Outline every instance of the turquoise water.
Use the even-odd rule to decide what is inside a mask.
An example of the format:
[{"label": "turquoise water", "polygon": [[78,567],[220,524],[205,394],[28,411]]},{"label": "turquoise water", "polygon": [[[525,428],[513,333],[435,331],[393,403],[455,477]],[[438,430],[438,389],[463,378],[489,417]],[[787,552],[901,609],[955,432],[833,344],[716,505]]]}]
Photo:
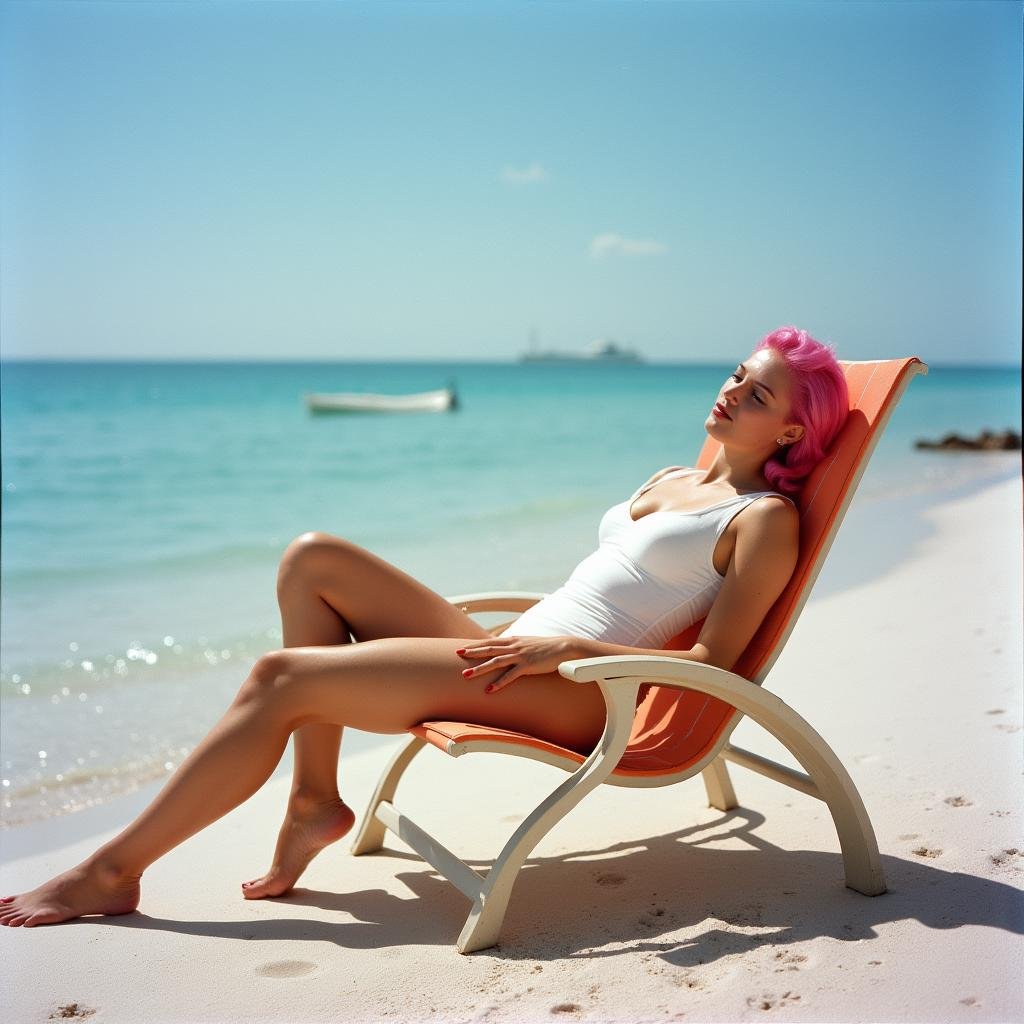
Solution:
[{"label": "turquoise water", "polygon": [[[2,820],[7,826],[88,806],[172,770],[221,713],[258,654],[281,644],[274,585],[278,560],[289,540],[308,529],[326,530],[365,545],[445,594],[487,589],[551,589],[594,547],[599,515],[663,465],[693,463],[704,437],[703,423],[730,366],[261,363],[6,363],[0,364],[3,433],[0,640]],[[862,482],[857,503],[933,495],[984,484],[1007,466],[1006,458],[918,452],[911,446],[917,437],[1020,426],[1020,374],[1014,369],[934,369],[913,381]],[[301,399],[309,391],[362,390],[398,393],[438,388],[454,379],[462,407],[450,415],[311,417]]]}]

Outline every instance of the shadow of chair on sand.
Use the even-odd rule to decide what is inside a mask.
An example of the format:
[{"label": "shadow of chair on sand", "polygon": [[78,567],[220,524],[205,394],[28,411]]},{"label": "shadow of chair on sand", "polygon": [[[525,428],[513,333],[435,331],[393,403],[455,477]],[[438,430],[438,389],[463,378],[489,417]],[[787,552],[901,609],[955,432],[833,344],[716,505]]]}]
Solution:
[{"label": "shadow of chair on sand", "polygon": [[[825,936],[841,940],[874,939],[879,925],[912,918],[933,929],[951,929],[970,923],[1024,935],[1024,897],[1009,876],[1005,882],[941,869],[932,858],[883,856],[889,891],[868,901],[844,885],[841,853],[782,849],[756,834],[765,817],[740,807],[708,821],[665,834],[593,850],[529,858],[522,872],[500,947],[504,956],[536,959],[569,955],[596,957],[651,950],[677,966],[692,966],[763,946],[787,945]],[[444,880],[430,871],[397,876],[424,899],[443,899]],[[685,941],[665,937],[682,930],[689,934]],[[465,905],[461,898],[452,919],[457,920]],[[734,848],[739,839],[750,849]]]},{"label": "shadow of chair on sand", "polygon": [[[756,835],[765,817],[740,807],[674,832],[594,849],[530,857],[522,869],[499,947],[475,955],[534,960],[607,957],[650,952],[677,968],[689,968],[760,948],[792,945],[825,936],[851,942],[876,938],[878,926],[911,919],[936,930],[978,925],[1024,935],[1024,895],[1014,886],[1011,862],[991,866],[1008,874],[1005,881],[943,869],[932,859],[882,855],[890,890],[870,900],[843,886],[843,864],[840,852],[783,849]],[[377,888],[340,894],[298,887],[288,895],[264,902],[318,908],[326,912],[325,920],[288,919],[205,922],[172,921],[135,913],[121,918],[81,918],[76,924],[101,923],[238,939],[319,941],[351,949],[450,944],[452,929],[465,917],[466,899],[415,854],[385,847],[375,857],[410,862],[415,868],[395,875],[413,894],[407,899]],[[488,870],[492,861],[467,858],[477,869]],[[860,954],[866,963],[875,955],[869,942]]]}]

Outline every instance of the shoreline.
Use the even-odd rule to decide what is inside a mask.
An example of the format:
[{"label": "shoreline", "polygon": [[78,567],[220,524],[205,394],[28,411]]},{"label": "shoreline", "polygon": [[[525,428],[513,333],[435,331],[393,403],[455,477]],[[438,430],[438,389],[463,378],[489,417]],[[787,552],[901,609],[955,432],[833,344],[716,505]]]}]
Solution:
[{"label": "shoreline", "polygon": [[[140,783],[137,788],[90,807],[34,820],[0,829],[0,867],[14,861],[75,845],[104,834],[114,834],[135,818],[152,800],[163,787],[169,776]],[[379,757],[382,752],[393,749],[402,738],[384,734],[372,734],[349,728],[344,735],[340,762],[343,772],[354,759],[370,756]],[[291,777],[293,745],[289,744],[281,762],[264,785],[268,787]]]}]

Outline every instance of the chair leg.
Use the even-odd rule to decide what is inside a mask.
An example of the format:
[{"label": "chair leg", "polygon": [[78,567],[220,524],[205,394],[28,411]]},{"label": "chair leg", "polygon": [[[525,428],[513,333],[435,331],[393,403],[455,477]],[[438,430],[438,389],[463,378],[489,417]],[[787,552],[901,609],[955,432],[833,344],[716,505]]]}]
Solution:
[{"label": "chair leg", "polygon": [[350,849],[352,856],[375,852],[382,848],[387,828],[376,816],[376,809],[382,801],[393,802],[397,786],[406,769],[419,751],[427,745],[427,741],[414,735],[396,753],[382,775],[367,808],[366,812]]},{"label": "chair leg", "polygon": [[727,764],[722,757],[718,755],[701,773],[706,790],[709,806],[722,811],[727,811],[738,807],[738,802],[728,770]]},{"label": "chair leg", "polygon": [[832,816],[842,851],[847,886],[866,895],[873,896],[886,892],[886,887],[874,831],[861,797],[843,764],[824,740],[805,720],[773,693],[743,681],[738,685],[694,687],[728,702],[751,718],[787,747],[805,769],[819,796],[827,805]]},{"label": "chair leg", "polygon": [[886,887],[874,830],[858,791],[843,764],[824,740],[807,722],[780,699],[767,691],[759,690],[754,694],[761,706],[744,710],[765,729],[783,743],[804,767],[831,813],[843,855],[846,885],[864,895],[873,896],[886,892]]},{"label": "chair leg", "polygon": [[470,953],[496,944],[512,891],[522,864],[540,840],[591,791],[598,786],[612,773],[628,744],[640,681],[633,685],[610,686],[599,680],[608,706],[608,719],[599,745],[586,761],[526,818],[506,844],[486,878],[457,942],[459,953]]},{"label": "chair leg", "polygon": [[[667,658],[637,657],[635,661],[627,658],[569,661],[560,666],[560,674],[575,681],[593,681],[598,672],[616,672],[612,679],[623,685],[641,679],[646,682],[704,693],[730,705],[756,722],[782,743],[793,754],[804,769],[816,795],[827,804],[835,825],[843,856],[847,886],[869,896],[881,894],[886,890],[875,834],[863,802],[846,769],[825,741],[806,721],[774,694],[742,677],[716,667]],[[792,784],[792,770],[785,770],[779,780]]]}]

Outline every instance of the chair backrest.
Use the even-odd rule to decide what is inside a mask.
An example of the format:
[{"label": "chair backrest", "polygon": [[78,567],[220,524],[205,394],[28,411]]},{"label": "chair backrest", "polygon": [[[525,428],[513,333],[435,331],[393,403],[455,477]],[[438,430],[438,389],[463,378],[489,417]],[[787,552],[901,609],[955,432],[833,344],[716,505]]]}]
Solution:
[{"label": "chair backrest", "polygon": [[[806,480],[798,500],[801,521],[800,553],[792,577],[732,671],[760,685],[783,648],[808,597],[872,453],[908,383],[917,373],[927,373],[928,366],[916,357],[879,361],[840,361],[848,384],[850,410],[846,421],[828,453]],[[618,767],[647,772],[683,771],[706,757],[726,729],[734,725],[740,714],[725,702],[695,692],[651,685],[642,692],[629,744]],[[669,649],[686,650],[696,641],[704,622],[702,618],[665,646]],[[708,436],[698,457],[697,468],[708,468],[721,445]]]}]

